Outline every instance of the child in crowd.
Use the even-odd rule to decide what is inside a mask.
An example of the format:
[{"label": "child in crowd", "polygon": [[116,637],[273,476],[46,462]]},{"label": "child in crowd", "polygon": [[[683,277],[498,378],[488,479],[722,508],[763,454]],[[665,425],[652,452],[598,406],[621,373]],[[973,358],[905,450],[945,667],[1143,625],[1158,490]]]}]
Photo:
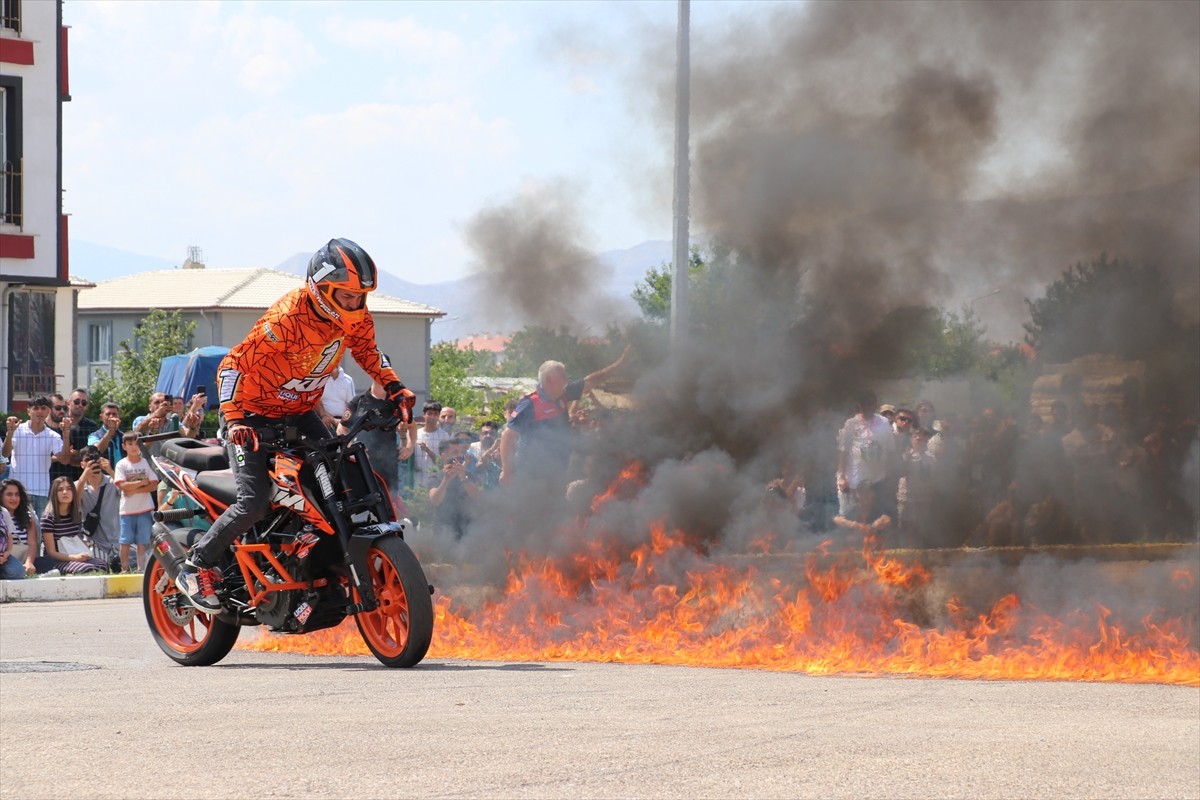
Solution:
[{"label": "child in crowd", "polygon": [[[129,564],[130,545],[136,546],[136,571],[142,571],[145,566],[152,534],[152,514],[154,510],[158,479],[148,461],[143,458],[139,441],[139,433],[130,431],[123,435],[122,444],[126,456],[119,461],[116,467],[114,484],[120,491],[120,559],[122,568]],[[134,571],[135,567],[129,566],[130,571]]]}]

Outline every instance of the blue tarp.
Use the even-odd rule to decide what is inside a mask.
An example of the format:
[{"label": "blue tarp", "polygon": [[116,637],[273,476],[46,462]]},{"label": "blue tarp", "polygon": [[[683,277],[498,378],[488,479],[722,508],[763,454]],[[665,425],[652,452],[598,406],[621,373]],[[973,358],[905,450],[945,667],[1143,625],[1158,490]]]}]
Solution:
[{"label": "blue tarp", "polygon": [[160,363],[160,368],[155,387],[156,392],[160,391],[175,394],[173,387],[182,387],[188,361],[188,354],[181,354],[163,358]]},{"label": "blue tarp", "polygon": [[206,387],[211,406],[215,406],[217,399],[216,374],[220,361],[229,352],[229,348],[218,346],[208,346],[195,349],[189,353],[165,357],[161,361],[159,374],[154,390],[189,399],[197,387],[202,386]]}]

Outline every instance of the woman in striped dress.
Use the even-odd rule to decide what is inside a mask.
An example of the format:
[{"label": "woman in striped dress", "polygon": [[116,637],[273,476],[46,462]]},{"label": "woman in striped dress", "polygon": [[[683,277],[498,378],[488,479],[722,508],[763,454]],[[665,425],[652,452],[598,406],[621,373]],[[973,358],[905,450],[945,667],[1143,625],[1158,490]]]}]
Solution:
[{"label": "woman in striped dress", "polygon": [[41,572],[57,569],[63,574],[78,574],[107,571],[107,563],[92,556],[90,547],[83,538],[78,498],[74,482],[62,475],[52,482],[50,490],[50,500],[41,521],[41,530],[45,553],[38,565]]},{"label": "woman in striped dress", "polygon": [[24,485],[18,480],[9,478],[0,483],[0,504],[9,512],[13,522],[10,560],[17,559],[23,563],[26,576],[35,574],[34,562],[40,551],[38,526]]}]

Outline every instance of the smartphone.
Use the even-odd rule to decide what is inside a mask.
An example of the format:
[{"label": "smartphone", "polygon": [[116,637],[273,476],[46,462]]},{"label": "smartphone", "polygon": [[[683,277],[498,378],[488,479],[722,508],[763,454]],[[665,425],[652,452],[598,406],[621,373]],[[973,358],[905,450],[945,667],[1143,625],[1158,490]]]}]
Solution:
[{"label": "smartphone", "polygon": [[194,393],[200,395],[207,396],[206,387],[202,385],[197,386]]}]

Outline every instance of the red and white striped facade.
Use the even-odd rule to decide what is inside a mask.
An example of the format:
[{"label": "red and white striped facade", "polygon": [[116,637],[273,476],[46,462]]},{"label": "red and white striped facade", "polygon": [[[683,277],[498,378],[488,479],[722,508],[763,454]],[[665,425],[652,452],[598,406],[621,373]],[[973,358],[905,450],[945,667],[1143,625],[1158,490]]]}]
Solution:
[{"label": "red and white striped facade", "polygon": [[67,28],[62,24],[62,0],[0,0],[0,167],[0,297],[0,409],[19,409],[31,396],[73,388],[68,385],[74,374],[73,324],[75,295],[68,278],[67,218],[62,209],[62,104],[69,100]]}]

